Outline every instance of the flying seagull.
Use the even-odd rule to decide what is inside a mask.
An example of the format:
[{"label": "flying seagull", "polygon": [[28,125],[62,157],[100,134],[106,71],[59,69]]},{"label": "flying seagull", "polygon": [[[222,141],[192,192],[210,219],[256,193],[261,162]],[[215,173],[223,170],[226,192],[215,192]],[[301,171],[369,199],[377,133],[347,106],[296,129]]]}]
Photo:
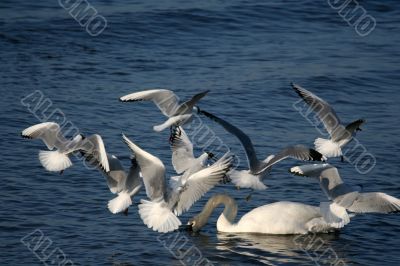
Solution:
[{"label": "flying seagull", "polygon": [[257,158],[256,153],[250,138],[241,130],[228,122],[206,111],[200,110],[199,112],[221,125],[230,133],[239,139],[246,153],[249,169],[240,171],[236,170],[231,171],[229,175],[232,181],[237,187],[246,188],[251,188],[255,190],[262,190],[267,188],[262,181],[268,174],[273,165],[285,159],[290,157],[301,160],[309,160],[320,161],[326,159],[318,152],[301,145],[288,146],[275,155],[268,156],[265,160],[261,161]]},{"label": "flying seagull", "polygon": [[135,158],[133,156],[131,159],[131,164],[128,174],[125,170],[120,161],[116,156],[111,154],[107,154],[110,170],[109,172],[105,172],[103,168],[99,166],[99,162],[91,155],[84,155],[86,160],[91,164],[98,167],[99,171],[103,174],[106,179],[108,186],[112,194],[118,194],[116,197],[108,202],[108,208],[110,212],[114,214],[122,212],[127,215],[129,206],[133,205],[132,204],[132,197],[136,195],[140,191],[142,184],[140,173],[140,168]]},{"label": "flying seagull", "polygon": [[345,126],[341,123],[339,118],[333,108],[325,101],[309,91],[296,84],[291,84],[293,88],[297,93],[310,107],[318,116],[329,134],[331,138],[329,139],[318,138],[314,141],[315,149],[328,158],[341,156],[342,161],[344,161],[342,149],[346,144],[350,142],[355,135],[357,131],[361,131],[360,126],[366,121],[363,119],[358,119]]},{"label": "flying seagull", "polygon": [[[82,134],[76,135],[72,140],[68,140],[61,134],[60,127],[57,123],[51,122],[46,122],[34,125],[22,131],[21,135],[25,138],[36,139],[41,139],[50,151],[39,150],[39,159],[44,168],[49,171],[61,172],[72,165],[69,155],[76,151],[81,151],[87,154],[92,154],[98,160],[101,167],[107,172],[109,171],[109,165],[103,141],[100,135],[95,134],[85,138]],[[52,151],[55,147],[56,151]]]},{"label": "flying seagull", "polygon": [[358,213],[369,213],[373,212],[378,213],[388,213],[400,211],[400,200],[387,194],[380,192],[368,192],[362,193],[357,189],[345,183],[340,176],[337,168],[329,164],[313,164],[309,165],[305,165],[293,167],[289,171],[296,175],[311,177],[318,180],[321,188],[326,196],[337,205],[351,212]]},{"label": "flying seagull", "polygon": [[173,189],[167,186],[165,175],[165,168],[162,162],[158,158],[143,150],[123,135],[123,139],[135,156],[140,167],[147,196],[151,200],[141,200],[141,204],[139,204],[139,213],[141,218],[146,225],[156,231],[164,233],[175,230],[182,224],[177,216],[186,211],[208,191],[216,185],[224,177],[231,167],[231,157],[225,155],[218,161],[212,165],[190,176],[182,189]]},{"label": "flying seagull", "polygon": [[205,152],[197,158],[194,155],[193,149],[193,145],[186,133],[182,127],[178,126],[179,127],[173,127],[171,131],[170,141],[170,145],[172,150],[172,164],[177,174],[183,174],[179,179],[182,183],[178,185],[184,185],[188,177],[197,172],[207,167],[207,160],[215,158],[213,153],[209,152]]},{"label": "flying seagull", "polygon": [[162,131],[165,129],[174,125],[183,125],[189,121],[192,117],[194,108],[196,111],[196,106],[197,102],[207,94],[209,90],[199,93],[195,95],[189,100],[180,104],[179,99],[175,93],[169,90],[163,89],[153,89],[133,93],[120,97],[120,101],[124,102],[137,101],[153,101],[161,111],[168,119],[162,124],[153,127],[154,130],[158,132]]}]

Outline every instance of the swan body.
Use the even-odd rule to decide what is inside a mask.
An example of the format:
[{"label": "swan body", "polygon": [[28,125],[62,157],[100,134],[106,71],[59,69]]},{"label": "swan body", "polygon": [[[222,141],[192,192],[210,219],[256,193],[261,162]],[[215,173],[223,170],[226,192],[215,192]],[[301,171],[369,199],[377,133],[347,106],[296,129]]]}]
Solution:
[{"label": "swan body", "polygon": [[[258,207],[245,214],[238,222],[234,222],[237,212],[237,206],[234,200],[227,195],[215,195],[209,199],[202,212],[193,218],[189,223],[193,230],[197,231],[206,224],[209,217],[214,209],[221,204],[225,205],[224,211],[219,217],[216,224],[218,232],[233,233],[250,233],[273,234],[283,235],[292,234],[323,233],[327,233],[342,227],[349,222],[349,218],[343,223],[332,223],[324,218],[327,215],[318,207],[312,206],[300,203],[286,201],[276,202]],[[335,216],[339,213],[330,213],[331,215]]]},{"label": "swan body", "polygon": [[321,208],[294,202],[282,201],[261,206],[254,209],[247,213],[236,223],[231,223],[222,213],[218,219],[217,224],[217,230],[220,232],[255,233],[270,234],[305,234],[311,232],[328,232],[336,229],[328,224],[321,215],[320,209]]}]

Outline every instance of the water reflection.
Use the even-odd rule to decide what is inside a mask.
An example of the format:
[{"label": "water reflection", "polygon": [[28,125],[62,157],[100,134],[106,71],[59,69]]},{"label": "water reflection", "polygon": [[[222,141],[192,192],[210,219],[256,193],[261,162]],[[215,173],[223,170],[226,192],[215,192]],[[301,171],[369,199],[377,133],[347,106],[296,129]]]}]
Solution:
[{"label": "water reflection", "polygon": [[217,233],[215,243],[213,237],[207,234],[215,234],[215,232],[203,232],[196,236],[196,245],[200,248],[207,246],[210,248],[213,243],[218,255],[233,261],[238,261],[245,256],[249,263],[255,261],[266,265],[287,264],[301,264],[299,263],[322,265],[345,265],[349,262],[346,256],[345,248],[340,243],[339,233],[298,235],[277,235],[251,234],[243,233],[239,234]]}]

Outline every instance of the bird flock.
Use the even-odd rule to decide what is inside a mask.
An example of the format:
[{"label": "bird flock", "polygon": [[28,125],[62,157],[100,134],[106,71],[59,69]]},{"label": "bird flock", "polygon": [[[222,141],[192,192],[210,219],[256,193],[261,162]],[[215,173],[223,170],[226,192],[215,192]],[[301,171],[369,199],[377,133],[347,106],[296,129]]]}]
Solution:
[{"label": "bird flock", "polygon": [[[197,104],[209,91],[199,93],[182,103],[174,92],[164,89],[155,89],[136,92],[120,97],[120,102],[152,101],[167,118],[165,122],[152,128],[158,132],[170,128],[171,161],[177,175],[167,178],[164,163],[157,157],[149,153],[122,133],[122,138],[131,153],[129,171],[125,170],[117,156],[107,152],[101,136],[96,134],[87,137],[81,133],[69,140],[64,136],[58,124],[54,122],[45,122],[28,127],[20,133],[24,138],[41,139],[49,150],[39,150],[39,161],[47,171],[63,173],[64,170],[72,166],[71,155],[81,155],[87,163],[95,167],[103,174],[110,190],[116,196],[108,202],[108,209],[112,214],[121,213],[128,214],[128,209],[132,204],[132,198],[144,187],[148,199],[141,199],[138,208],[139,215],[145,225],[155,231],[165,233],[177,230],[182,224],[179,217],[215,186],[231,182],[238,188],[246,188],[250,190],[249,201],[252,191],[267,189],[264,180],[270,173],[272,167],[281,161],[288,158],[304,161],[316,161],[321,162],[291,167],[290,172],[295,175],[309,177],[317,180],[328,201],[313,206],[295,202],[283,201],[260,206],[247,213],[235,223],[238,207],[234,199],[227,194],[218,194],[209,198],[202,211],[187,222],[186,228],[195,231],[201,230],[216,207],[223,204],[224,208],[216,223],[219,232],[239,232],[273,234],[305,234],[311,232],[329,232],[340,229],[350,222],[350,218],[359,213],[388,213],[400,211],[400,200],[381,192],[362,192],[361,187],[353,187],[345,183],[334,166],[326,162],[328,158],[339,157],[344,161],[342,148],[351,141],[365,120],[359,119],[346,125],[342,124],[333,108],[325,101],[309,91],[295,84],[291,84],[292,88],[318,117],[330,135],[330,139],[317,138],[314,142],[315,150],[302,145],[285,146],[275,154],[260,160],[249,136],[237,127],[212,113],[200,109]],[[234,168],[234,155],[229,151],[218,159],[213,153],[205,151],[199,156],[195,158],[193,145],[184,128],[198,114],[203,115],[221,126],[241,143],[247,157],[248,167],[242,171]]]}]

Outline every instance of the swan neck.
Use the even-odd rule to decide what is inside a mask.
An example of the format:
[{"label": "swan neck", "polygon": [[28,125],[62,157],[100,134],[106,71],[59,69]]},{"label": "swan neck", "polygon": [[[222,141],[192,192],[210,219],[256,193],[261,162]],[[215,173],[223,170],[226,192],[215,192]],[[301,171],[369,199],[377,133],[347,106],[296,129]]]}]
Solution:
[{"label": "swan neck", "polygon": [[[221,218],[221,216],[225,217],[227,222],[232,225],[236,217],[238,208],[236,203],[233,198],[227,195],[221,194],[220,195],[216,195],[210,198],[204,207],[201,213],[200,213],[193,219],[196,223],[196,228],[200,229],[202,227],[206,224],[210,216],[214,210],[216,208],[223,203],[224,207],[223,212],[220,217]],[[221,219],[218,219],[218,223],[221,220]]]}]

